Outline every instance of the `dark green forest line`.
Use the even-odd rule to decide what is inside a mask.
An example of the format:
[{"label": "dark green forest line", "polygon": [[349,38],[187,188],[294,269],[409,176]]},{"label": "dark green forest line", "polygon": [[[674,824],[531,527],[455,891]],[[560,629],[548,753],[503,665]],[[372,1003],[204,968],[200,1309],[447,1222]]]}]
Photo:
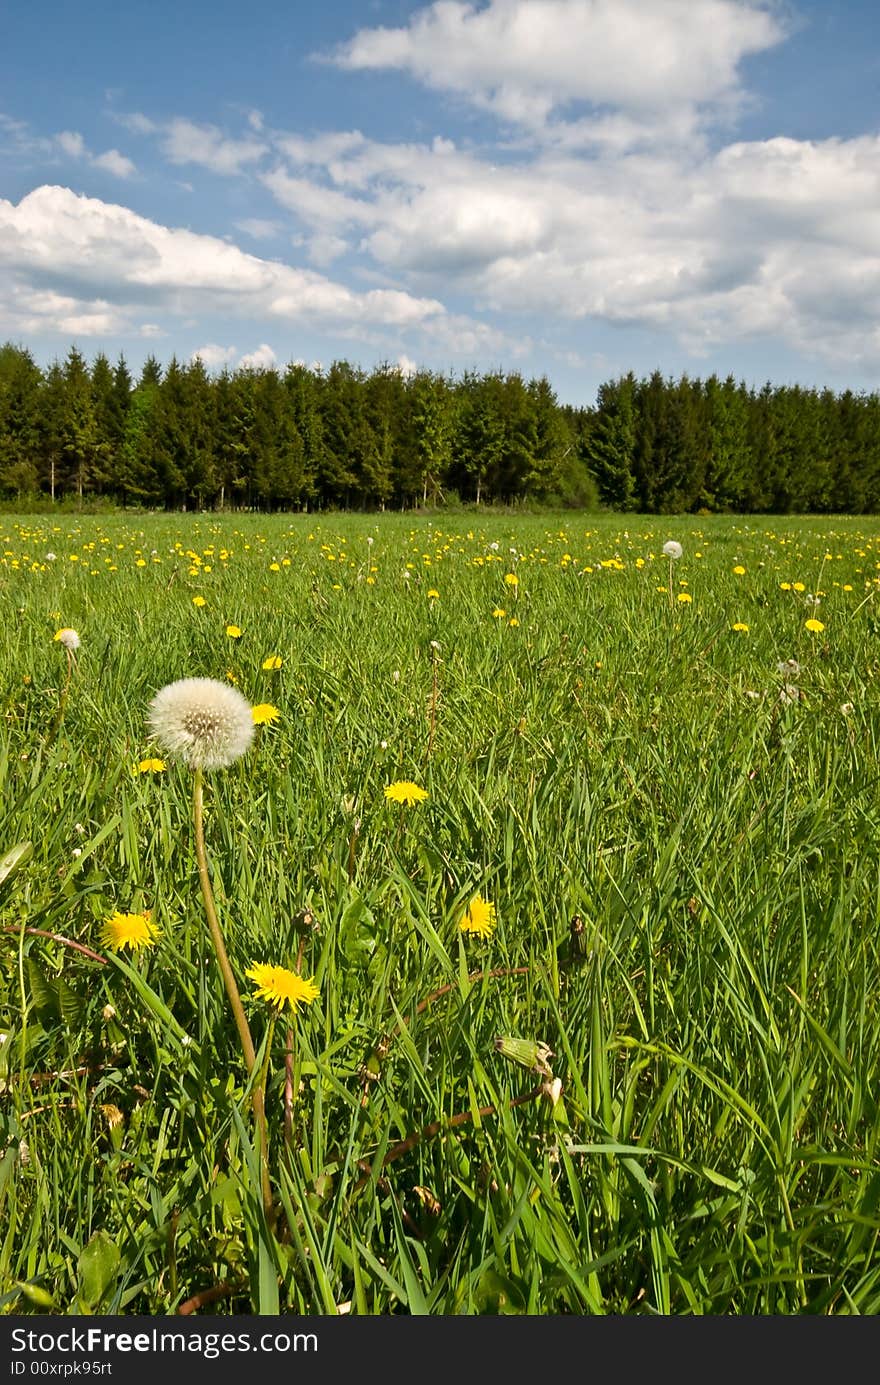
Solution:
[{"label": "dark green forest line", "polygon": [[386,363],[368,372],[338,360],[325,371],[291,363],[287,368],[207,372],[201,360],[163,365],[150,356],[136,380],[121,356],[114,366],[102,352],[89,364],[76,348],[44,370],[26,348],[8,343],[0,348],[0,494],[7,502],[94,501],[149,508],[370,509],[461,502],[546,505],[654,513],[718,512],[869,513],[880,511],[880,402],[879,395],[766,384],[759,390],[729,378],[623,377],[600,386],[594,408],[561,405],[547,377],[526,380],[517,372],[464,372],[459,379],[428,371],[406,374]]}]

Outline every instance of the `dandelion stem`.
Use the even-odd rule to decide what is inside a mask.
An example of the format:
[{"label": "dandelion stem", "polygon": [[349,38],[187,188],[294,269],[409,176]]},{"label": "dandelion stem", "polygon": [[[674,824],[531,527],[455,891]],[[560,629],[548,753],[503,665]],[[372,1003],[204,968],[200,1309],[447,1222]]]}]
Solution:
[{"label": "dandelion stem", "polygon": [[293,1118],[294,1070],[293,1047],[293,1027],[289,1025],[286,1032],[285,1055],[284,1115],[283,1129],[285,1149],[289,1159],[292,1140]]},{"label": "dandelion stem", "polygon": [[[194,771],[194,787],[193,798],[196,852],[202,895],[211,938],[239,1035],[248,1076],[252,1076],[256,1063],[256,1052],[233,971],[229,960],[217,914],[209,873],[203,823],[203,773],[200,766]],[[268,1141],[265,1111],[265,1070],[252,1090],[252,1103],[257,1127],[260,1152],[262,1195],[267,1218],[272,1219],[273,1205],[268,1166]]]}]

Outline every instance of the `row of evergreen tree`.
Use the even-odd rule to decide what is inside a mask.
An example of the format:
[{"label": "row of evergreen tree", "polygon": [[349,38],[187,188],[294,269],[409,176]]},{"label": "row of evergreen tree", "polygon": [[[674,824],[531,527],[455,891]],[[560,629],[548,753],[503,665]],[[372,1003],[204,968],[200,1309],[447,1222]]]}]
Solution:
[{"label": "row of evergreen tree", "polygon": [[8,343],[0,348],[0,493],[8,498],[93,499],[146,507],[287,509],[408,507],[452,500],[511,503],[522,501],[661,513],[706,509],[745,512],[880,512],[880,397],[767,384],[760,390],[727,380],[626,376],[600,386],[594,408],[560,405],[547,378],[525,380],[518,372],[465,372],[459,379],[427,371],[408,374],[386,363],[368,373],[342,360],[325,370],[294,363],[283,369],[242,369],[210,375],[200,359],[165,366],[150,356],[135,380],[124,362],[98,354],[90,365],[76,348],[44,370],[26,348]]}]

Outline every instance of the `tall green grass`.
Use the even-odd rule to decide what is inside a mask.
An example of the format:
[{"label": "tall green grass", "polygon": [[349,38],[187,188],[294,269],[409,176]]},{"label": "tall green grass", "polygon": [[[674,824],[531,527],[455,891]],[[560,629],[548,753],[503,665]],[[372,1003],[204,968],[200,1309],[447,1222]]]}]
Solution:
[{"label": "tall green grass", "polygon": [[[579,518],[244,517],[4,517],[0,852],[31,843],[0,875],[0,1302],[5,1310],[171,1314],[197,1300],[199,1313],[867,1314],[880,1309],[878,1111],[878,596],[880,528],[869,520]],[[233,677],[248,700],[280,708],[244,760],[207,778],[206,828],[218,908],[259,1049],[270,1018],[243,978],[253,960],[303,966],[321,994],[293,1023],[291,1138],[285,1143],[285,1022],[275,1027],[267,1098],[277,1221],[264,1216],[246,1075],[204,926],[190,821],[190,776],[171,762],[161,776],[132,772],[150,754],[145,709],[158,687],[185,676]],[[150,907],[163,935],[154,950],[116,955],[99,941],[108,914]],[[546,1042],[563,1093],[556,1104],[494,1044],[499,1035]],[[477,891],[497,905],[498,927],[487,942],[462,934],[457,920]],[[64,624],[83,638],[61,718],[66,656],[52,636]],[[411,808],[385,801],[385,785],[415,779],[430,796]],[[670,607],[664,539],[682,542]]]}]

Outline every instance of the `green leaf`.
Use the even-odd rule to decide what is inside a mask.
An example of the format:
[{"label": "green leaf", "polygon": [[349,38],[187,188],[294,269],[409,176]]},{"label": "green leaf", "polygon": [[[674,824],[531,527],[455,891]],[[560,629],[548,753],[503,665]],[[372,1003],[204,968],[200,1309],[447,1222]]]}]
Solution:
[{"label": "green leaf", "polygon": [[55,1301],[51,1294],[40,1286],[20,1281],[17,1281],[17,1286],[23,1295],[38,1308],[52,1311],[55,1307]]},{"label": "green leaf", "polygon": [[99,1230],[92,1236],[80,1255],[78,1263],[79,1297],[92,1310],[101,1304],[116,1281],[120,1260],[120,1252],[115,1243],[105,1231]]},{"label": "green leaf", "polygon": [[33,854],[33,847],[31,842],[27,840],[19,843],[10,849],[0,860],[0,885],[12,876],[18,869],[29,861]]},{"label": "green leaf", "polygon": [[60,1008],[57,987],[43,972],[35,959],[29,955],[27,959],[27,972],[32,1002],[42,1022],[47,1023],[60,1017]]},{"label": "green leaf", "polygon": [[84,1014],[85,1004],[83,998],[76,993],[63,978],[59,976],[57,984],[57,995],[59,1008],[62,1018],[70,1028],[75,1028],[80,1022]]}]

